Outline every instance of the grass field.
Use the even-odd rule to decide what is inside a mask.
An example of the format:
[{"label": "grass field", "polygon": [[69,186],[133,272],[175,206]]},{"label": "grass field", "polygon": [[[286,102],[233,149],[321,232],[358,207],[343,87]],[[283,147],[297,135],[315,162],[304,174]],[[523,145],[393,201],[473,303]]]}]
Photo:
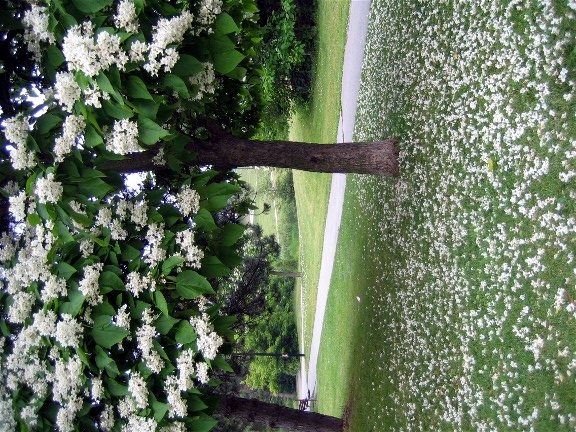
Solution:
[{"label": "grass field", "polygon": [[[314,70],[313,97],[308,106],[297,108],[290,130],[290,140],[295,141],[323,143],[335,143],[338,125],[342,74],[342,67],[347,27],[349,0],[319,0],[317,20],[318,44],[318,53]],[[321,260],[324,229],[331,179],[331,174],[310,173],[299,171],[293,171],[299,225],[300,261],[303,274],[297,302],[297,311],[302,295],[303,301],[305,351],[309,353],[316,302],[316,296]],[[299,333],[302,334],[301,320],[299,320]]]},{"label": "grass field", "polygon": [[416,430],[574,430],[576,426],[576,281],[574,258],[576,251],[576,4],[572,2],[497,2],[487,1],[432,4],[373,0],[356,131],[358,140],[375,140],[390,136],[400,137],[401,176],[396,180],[349,175],[346,201],[319,362],[319,411],[339,416],[349,403],[351,431]]}]

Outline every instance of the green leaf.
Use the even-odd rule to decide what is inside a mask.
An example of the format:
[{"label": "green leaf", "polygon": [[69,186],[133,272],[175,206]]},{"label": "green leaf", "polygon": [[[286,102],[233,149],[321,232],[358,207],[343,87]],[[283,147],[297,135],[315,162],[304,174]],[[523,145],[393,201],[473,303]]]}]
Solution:
[{"label": "green leaf", "polygon": [[109,349],[116,344],[120,342],[131,333],[127,330],[116,326],[111,323],[111,316],[103,315],[95,318],[92,332],[92,336],[97,344],[105,348]]},{"label": "green leaf", "polygon": [[154,101],[142,99],[135,99],[132,103],[136,112],[141,116],[148,118],[152,120],[156,120],[156,119],[160,105]]},{"label": "green leaf", "polygon": [[196,341],[197,336],[192,326],[189,321],[183,320],[178,326],[178,330],[176,331],[175,338],[177,343],[184,345]]},{"label": "green leaf", "polygon": [[176,75],[172,74],[167,74],[164,80],[164,85],[170,88],[174,91],[178,93],[181,98],[189,98],[189,92],[186,84],[183,79]]},{"label": "green leaf", "polygon": [[57,221],[56,224],[57,232],[58,234],[58,238],[64,243],[70,242],[74,242],[75,240],[66,226],[62,221]]},{"label": "green leaf", "polygon": [[103,8],[112,4],[113,0],[72,0],[72,2],[77,9],[82,12],[89,14],[93,14],[103,9]]},{"label": "green leaf", "polygon": [[76,316],[80,311],[84,302],[85,298],[76,285],[74,285],[68,289],[68,297],[69,301],[61,304],[59,308],[59,313],[61,314],[66,313],[72,316]]},{"label": "green leaf", "polygon": [[[190,422],[191,423],[187,423],[188,431],[191,432],[208,432],[212,430],[216,425],[218,421],[212,418],[207,415],[201,415],[200,418]],[[200,413],[203,414],[205,413]]]},{"label": "green leaf", "polygon": [[161,402],[155,399],[152,403],[152,408],[154,412],[154,419],[158,422],[159,422],[163,419],[167,412],[169,408],[169,404]]},{"label": "green leaf", "polygon": [[206,189],[206,194],[208,198],[208,210],[215,211],[221,210],[223,208],[227,205],[228,200],[232,195],[241,191],[241,189],[239,186],[227,183],[213,183],[208,185]]},{"label": "green leaf", "polygon": [[206,256],[201,263],[201,273],[205,276],[209,278],[216,278],[225,276],[230,273],[230,269],[221,262],[217,257],[213,256]]},{"label": "green leaf", "polygon": [[90,178],[82,181],[78,184],[78,189],[80,193],[89,197],[94,197],[101,198],[105,196],[109,192],[114,189],[113,187],[104,181],[100,178]]},{"label": "green leaf", "polygon": [[101,287],[109,287],[113,289],[113,290],[124,291],[125,287],[123,282],[118,275],[110,271],[103,271],[100,276],[99,283]]},{"label": "green leaf", "polygon": [[162,273],[165,277],[166,276],[176,267],[184,262],[186,260],[182,257],[176,256],[171,256],[163,262],[162,267]]},{"label": "green leaf", "polygon": [[183,298],[192,299],[204,294],[213,294],[215,293],[210,284],[203,276],[192,270],[186,270],[180,273],[179,273],[176,279],[176,290]]},{"label": "green leaf", "polygon": [[188,405],[188,409],[191,411],[201,411],[209,407],[197,396],[192,395],[187,398]]},{"label": "green leaf", "polygon": [[215,22],[215,26],[216,30],[223,34],[227,34],[240,31],[233,18],[227,13],[223,12],[217,18]]},{"label": "green leaf", "polygon": [[116,397],[124,396],[128,395],[128,387],[117,382],[113,379],[110,378],[104,375],[103,380],[108,390],[112,396],[118,396]]},{"label": "green leaf", "polygon": [[131,109],[125,105],[121,105],[104,99],[101,103],[104,110],[108,115],[116,119],[126,119],[132,117],[133,113]]},{"label": "green leaf", "polygon": [[243,54],[236,50],[231,50],[226,52],[218,53],[214,53],[213,57],[214,61],[214,70],[220,73],[225,74],[232,72],[245,57]]},{"label": "green leaf", "polygon": [[57,126],[59,126],[62,121],[61,117],[54,115],[50,113],[46,113],[38,118],[33,128],[41,134],[44,134],[49,132]]},{"label": "green leaf", "polygon": [[104,370],[106,366],[112,362],[113,362],[113,359],[109,357],[107,353],[99,346],[97,345],[95,348],[95,361],[97,366],[100,370]]},{"label": "green leaf", "polygon": [[171,72],[181,77],[187,77],[204,71],[204,65],[194,57],[190,55],[185,54],[181,54],[180,58],[173,68]]},{"label": "green leaf", "polygon": [[134,75],[129,75],[128,82],[126,86],[127,94],[131,97],[135,99],[141,99],[154,101],[153,97],[149,92],[147,87],[144,81],[140,78]]},{"label": "green leaf", "polygon": [[227,372],[234,372],[232,368],[224,359],[221,355],[218,355],[215,359],[211,361],[211,365],[213,368],[217,368],[223,370]]},{"label": "green leaf", "polygon": [[59,262],[57,266],[57,270],[58,276],[66,280],[68,280],[73,274],[77,272],[77,269],[69,264],[65,262]]},{"label": "green leaf", "polygon": [[95,147],[104,143],[102,136],[100,135],[92,125],[87,125],[84,135],[85,143],[86,147]]},{"label": "green leaf", "polygon": [[121,247],[122,249],[121,256],[124,261],[132,261],[140,257],[141,253],[140,250],[128,244],[122,244]]},{"label": "green leaf", "polygon": [[138,123],[139,136],[139,140],[145,144],[152,145],[158,142],[162,138],[168,135],[168,131],[167,131],[153,121],[145,117],[139,116]]},{"label": "green leaf", "polygon": [[245,226],[237,224],[228,224],[223,227],[222,242],[223,246],[232,246],[240,239],[244,232],[246,228]]},{"label": "green leaf", "polygon": [[107,77],[104,72],[100,72],[98,76],[96,77],[96,81],[100,90],[101,90],[112,95],[113,95],[117,92],[116,91]]},{"label": "green leaf", "polygon": [[178,323],[180,320],[169,316],[169,315],[162,313],[159,318],[155,321],[155,326],[159,333],[164,335],[168,333],[176,323]]},{"label": "green leaf", "polygon": [[56,45],[50,45],[48,46],[47,51],[47,55],[48,61],[50,65],[56,68],[60,66],[60,65],[64,63],[65,59],[62,53],[58,48]]},{"label": "green leaf", "polygon": [[210,36],[209,43],[209,47],[212,54],[216,54],[223,53],[231,51],[235,49],[235,43],[227,36],[220,33],[215,33]]},{"label": "green leaf", "polygon": [[165,298],[161,291],[155,291],[153,295],[154,302],[157,308],[165,314],[169,316],[169,312],[167,303]]},{"label": "green leaf", "polygon": [[210,212],[204,208],[201,208],[195,218],[195,222],[198,228],[206,230],[208,232],[214,231],[217,227],[213,218]]}]

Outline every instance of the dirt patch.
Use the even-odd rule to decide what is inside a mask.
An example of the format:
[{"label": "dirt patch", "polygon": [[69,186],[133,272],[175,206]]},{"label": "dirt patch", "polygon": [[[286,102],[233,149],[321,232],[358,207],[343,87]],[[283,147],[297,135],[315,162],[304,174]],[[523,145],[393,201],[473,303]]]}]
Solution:
[{"label": "dirt patch", "polygon": [[346,432],[350,431],[350,423],[352,408],[353,401],[352,396],[352,392],[350,392],[348,399],[345,406],[342,414],[343,426],[343,431]]}]

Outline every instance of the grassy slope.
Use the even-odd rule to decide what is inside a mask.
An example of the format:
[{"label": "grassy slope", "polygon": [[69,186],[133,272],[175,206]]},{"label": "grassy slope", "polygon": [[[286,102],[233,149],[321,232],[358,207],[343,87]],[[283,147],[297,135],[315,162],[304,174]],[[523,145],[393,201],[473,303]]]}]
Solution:
[{"label": "grassy slope", "polygon": [[[314,76],[313,99],[308,107],[298,109],[293,119],[289,140],[320,143],[335,143],[338,126],[343,55],[346,33],[349,2],[345,0],[318,0],[317,40],[319,44]],[[302,279],[302,292],[304,296],[306,353],[309,350],[316,302],[316,292],[319,275],[325,219],[330,188],[331,176],[327,174],[309,173],[294,170],[294,184],[296,195],[300,238],[301,264],[304,275]],[[297,296],[297,310],[301,299]]]},{"label": "grassy slope", "polygon": [[560,3],[547,7],[503,8],[494,3],[433,7],[375,0],[368,38],[369,54],[359,106],[358,139],[378,139],[388,135],[401,136],[402,176],[396,181],[351,175],[347,185],[347,195],[320,356],[319,374],[320,411],[340,416],[349,394],[351,402],[351,430],[521,430],[569,430],[576,427],[574,366],[576,362],[575,276],[573,260],[576,253],[576,218],[575,157],[576,129],[575,124],[574,39],[568,32],[575,27],[576,15]]}]

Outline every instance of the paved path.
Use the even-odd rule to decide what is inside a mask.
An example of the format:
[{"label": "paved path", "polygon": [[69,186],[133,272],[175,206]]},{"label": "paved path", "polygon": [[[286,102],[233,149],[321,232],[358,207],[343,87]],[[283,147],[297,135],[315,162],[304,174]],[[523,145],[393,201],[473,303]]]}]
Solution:
[{"label": "paved path", "polygon": [[[336,250],[338,235],[340,226],[346,181],[346,174],[333,174],[325,227],[323,248],[318,288],[314,327],[312,337],[310,358],[308,360],[308,371],[306,375],[306,361],[302,359],[298,385],[298,396],[301,400],[306,397],[309,389],[312,396],[316,399],[316,370],[323,323]],[[359,89],[364,50],[371,0],[350,0],[350,7],[348,28],[344,59],[342,83],[340,121],[338,131],[338,142],[351,142],[353,136],[358,93]]]}]

